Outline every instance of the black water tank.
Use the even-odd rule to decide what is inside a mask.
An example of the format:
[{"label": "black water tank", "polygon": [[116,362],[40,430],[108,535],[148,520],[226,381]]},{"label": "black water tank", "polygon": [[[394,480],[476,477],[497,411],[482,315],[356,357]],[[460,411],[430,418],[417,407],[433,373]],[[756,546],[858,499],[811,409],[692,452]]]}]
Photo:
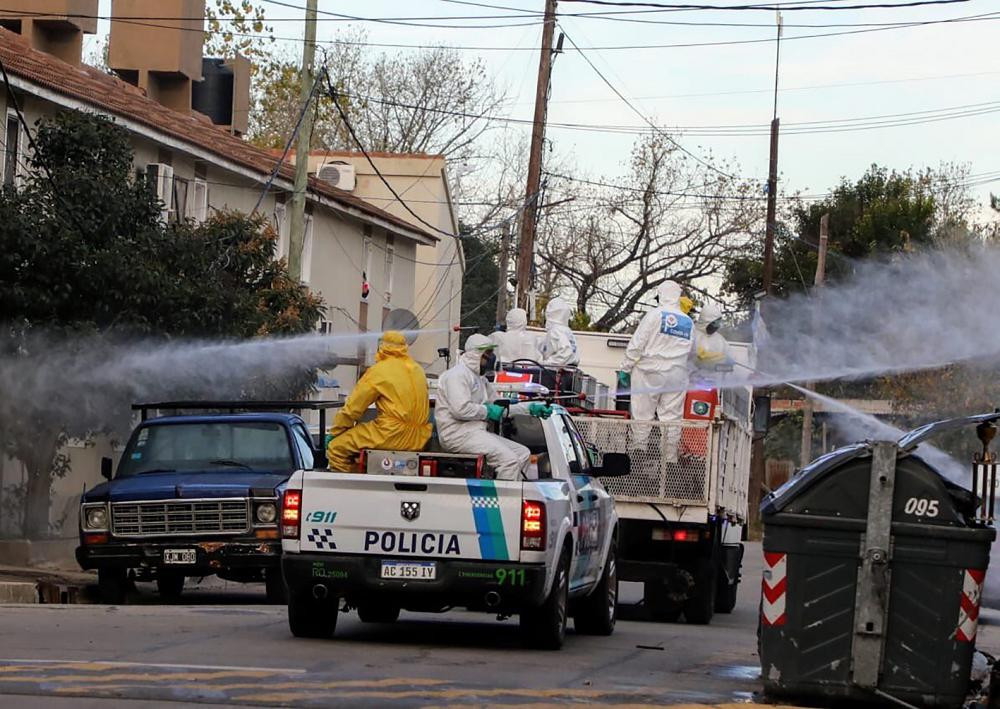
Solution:
[{"label": "black water tank", "polygon": [[208,116],[214,124],[227,126],[232,124],[234,81],[234,73],[232,69],[225,65],[226,60],[219,58],[203,58],[203,64],[202,68],[203,80],[199,82],[194,82],[192,90],[192,109]]}]

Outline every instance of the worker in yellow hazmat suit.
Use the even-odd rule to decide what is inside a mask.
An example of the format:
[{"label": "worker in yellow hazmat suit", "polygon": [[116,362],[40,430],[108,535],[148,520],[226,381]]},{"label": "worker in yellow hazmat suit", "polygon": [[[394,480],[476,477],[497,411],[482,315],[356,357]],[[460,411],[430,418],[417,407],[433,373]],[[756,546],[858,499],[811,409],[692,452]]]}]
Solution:
[{"label": "worker in yellow hazmat suit", "polygon": [[[398,331],[388,331],[383,334],[376,356],[376,363],[364,373],[333,422],[330,432],[332,438],[326,448],[330,471],[338,472],[358,472],[357,456],[361,449],[408,450],[422,450],[431,436],[428,389],[424,370],[410,357],[404,336]],[[377,416],[373,421],[357,423],[372,403],[376,404]]]}]

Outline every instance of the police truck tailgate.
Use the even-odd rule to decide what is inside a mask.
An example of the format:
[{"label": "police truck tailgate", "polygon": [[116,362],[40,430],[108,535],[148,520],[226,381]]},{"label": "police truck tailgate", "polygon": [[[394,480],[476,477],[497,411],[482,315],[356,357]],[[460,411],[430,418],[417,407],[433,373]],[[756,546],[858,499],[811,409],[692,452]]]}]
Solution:
[{"label": "police truck tailgate", "polygon": [[300,551],[311,553],[358,554],[397,558],[409,557],[516,561],[519,554],[522,501],[522,483],[518,481],[430,478],[404,476],[318,472],[307,471],[302,474]]}]

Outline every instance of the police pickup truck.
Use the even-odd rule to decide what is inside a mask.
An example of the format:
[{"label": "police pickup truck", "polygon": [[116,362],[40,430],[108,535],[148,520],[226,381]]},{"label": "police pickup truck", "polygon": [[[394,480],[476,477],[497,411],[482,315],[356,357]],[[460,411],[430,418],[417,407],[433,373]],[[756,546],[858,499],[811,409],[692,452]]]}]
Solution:
[{"label": "police pickup truck", "polygon": [[[282,486],[294,470],[324,466],[322,451],[315,450],[304,420],[291,410],[318,409],[322,427],[326,409],[337,404],[317,402],[177,402],[134,405],[143,418],[128,440],[115,474],[111,458],[102,459],[102,474],[107,481],[83,493],[80,512],[80,545],[75,556],[83,569],[97,569],[101,599],[109,603],[122,603],[132,580],[155,581],[163,600],[173,600],[181,595],[186,578],[215,575],[239,582],[265,581],[268,601],[284,603],[285,591],[280,572],[279,507]],[[150,418],[150,413],[174,414]]]},{"label": "police pickup truck", "polygon": [[611,635],[615,625],[617,592],[616,551],[618,524],[614,504],[598,478],[628,473],[630,463],[624,454],[600,454],[584,441],[564,408],[554,405],[552,417],[543,420],[524,415],[507,416],[501,426],[504,435],[527,446],[534,456],[529,472],[520,480],[496,480],[482,457],[425,452],[364,451],[361,474],[296,471],[285,488],[281,514],[282,566],[289,593],[288,616],[291,633],[299,637],[332,637],[340,611],[356,609],[363,622],[395,622],[400,611],[441,612],[454,607],[497,614],[499,620],[517,614],[524,639],[532,647],[558,649],[563,645],[568,615],[572,615],[577,633]]}]

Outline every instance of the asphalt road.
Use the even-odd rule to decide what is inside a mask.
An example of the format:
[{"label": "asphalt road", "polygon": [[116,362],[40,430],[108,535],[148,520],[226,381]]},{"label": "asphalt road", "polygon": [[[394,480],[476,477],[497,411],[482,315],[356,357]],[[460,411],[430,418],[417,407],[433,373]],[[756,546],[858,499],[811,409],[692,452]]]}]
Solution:
[{"label": "asphalt road", "polygon": [[760,572],[759,545],[750,546],[737,609],[732,615],[718,615],[710,627],[645,622],[638,602],[642,588],[633,584],[622,584],[622,619],[610,639],[569,634],[562,652],[527,651],[521,647],[516,619],[498,622],[491,616],[457,612],[441,615],[405,614],[393,625],[362,624],[353,613],[341,617],[334,640],[297,640],[288,633],[284,607],[262,605],[262,588],[231,586],[188,591],[185,605],[69,606],[0,606],[0,706],[147,707],[171,702],[234,705],[350,706],[507,704],[534,705],[585,702],[605,704],[656,704],[747,702],[757,688],[756,625]]}]

